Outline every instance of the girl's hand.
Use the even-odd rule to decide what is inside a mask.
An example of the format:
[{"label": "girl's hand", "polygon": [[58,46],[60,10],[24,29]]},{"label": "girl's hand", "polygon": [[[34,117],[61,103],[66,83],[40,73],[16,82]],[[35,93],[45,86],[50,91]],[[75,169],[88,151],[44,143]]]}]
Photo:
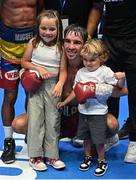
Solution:
[{"label": "girl's hand", "polygon": [[63,102],[58,102],[57,107],[57,109],[62,109],[65,105],[65,103]]},{"label": "girl's hand", "polygon": [[52,95],[55,97],[60,97],[62,95],[62,91],[63,87],[61,83],[59,81],[55,86],[53,90]]},{"label": "girl's hand", "polygon": [[41,78],[44,79],[48,79],[52,76],[51,75],[48,71],[47,69],[46,71],[46,69],[42,67],[38,67],[37,69]]}]

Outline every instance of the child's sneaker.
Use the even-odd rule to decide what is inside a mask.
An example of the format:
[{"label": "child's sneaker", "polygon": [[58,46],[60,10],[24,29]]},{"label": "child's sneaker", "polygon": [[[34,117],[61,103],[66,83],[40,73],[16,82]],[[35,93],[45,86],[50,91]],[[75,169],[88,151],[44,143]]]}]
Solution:
[{"label": "child's sneaker", "polygon": [[79,168],[81,171],[87,171],[93,163],[93,160],[91,156],[85,156],[84,159]]},{"label": "child's sneaker", "polygon": [[47,170],[47,166],[46,165],[41,157],[38,157],[34,158],[30,158],[29,163],[30,165],[34,170],[41,171]]},{"label": "child's sneaker", "polygon": [[99,176],[100,176],[104,175],[108,167],[108,165],[106,161],[102,160],[97,162],[99,163],[98,164],[96,169],[94,175]]},{"label": "child's sneaker", "polygon": [[65,166],[64,162],[60,161],[62,160],[56,159],[46,158],[46,163],[52,166],[56,169],[61,169],[65,168]]}]

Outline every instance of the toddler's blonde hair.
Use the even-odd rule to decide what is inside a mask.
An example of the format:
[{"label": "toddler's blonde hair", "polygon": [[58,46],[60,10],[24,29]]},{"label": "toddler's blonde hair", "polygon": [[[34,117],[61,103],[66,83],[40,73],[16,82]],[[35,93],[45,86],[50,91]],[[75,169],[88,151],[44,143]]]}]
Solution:
[{"label": "toddler's blonde hair", "polygon": [[95,39],[91,39],[89,38],[84,45],[81,51],[80,55],[83,56],[90,56],[90,59],[94,59],[98,57],[99,57],[102,64],[107,61],[107,60],[109,56],[109,52],[106,46],[102,40]]}]

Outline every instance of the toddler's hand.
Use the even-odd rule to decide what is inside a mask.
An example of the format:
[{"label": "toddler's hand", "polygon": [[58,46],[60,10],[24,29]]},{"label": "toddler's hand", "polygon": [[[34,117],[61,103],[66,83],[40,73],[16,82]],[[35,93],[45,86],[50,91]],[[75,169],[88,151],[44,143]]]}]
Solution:
[{"label": "toddler's hand", "polygon": [[57,109],[60,109],[64,107],[65,106],[64,102],[58,102],[57,107]]}]

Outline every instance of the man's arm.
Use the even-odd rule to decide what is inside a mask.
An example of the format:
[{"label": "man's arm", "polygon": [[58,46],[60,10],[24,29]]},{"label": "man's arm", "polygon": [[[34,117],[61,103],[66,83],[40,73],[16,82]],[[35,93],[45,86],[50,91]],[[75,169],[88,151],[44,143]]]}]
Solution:
[{"label": "man's arm", "polygon": [[100,20],[103,12],[103,3],[93,3],[93,6],[90,12],[89,19],[88,17],[87,31],[89,35],[93,36],[93,35]]},{"label": "man's arm", "polygon": [[128,95],[128,91],[127,87],[120,88],[116,87],[114,87],[112,93],[112,97],[117,97],[124,96]]}]

